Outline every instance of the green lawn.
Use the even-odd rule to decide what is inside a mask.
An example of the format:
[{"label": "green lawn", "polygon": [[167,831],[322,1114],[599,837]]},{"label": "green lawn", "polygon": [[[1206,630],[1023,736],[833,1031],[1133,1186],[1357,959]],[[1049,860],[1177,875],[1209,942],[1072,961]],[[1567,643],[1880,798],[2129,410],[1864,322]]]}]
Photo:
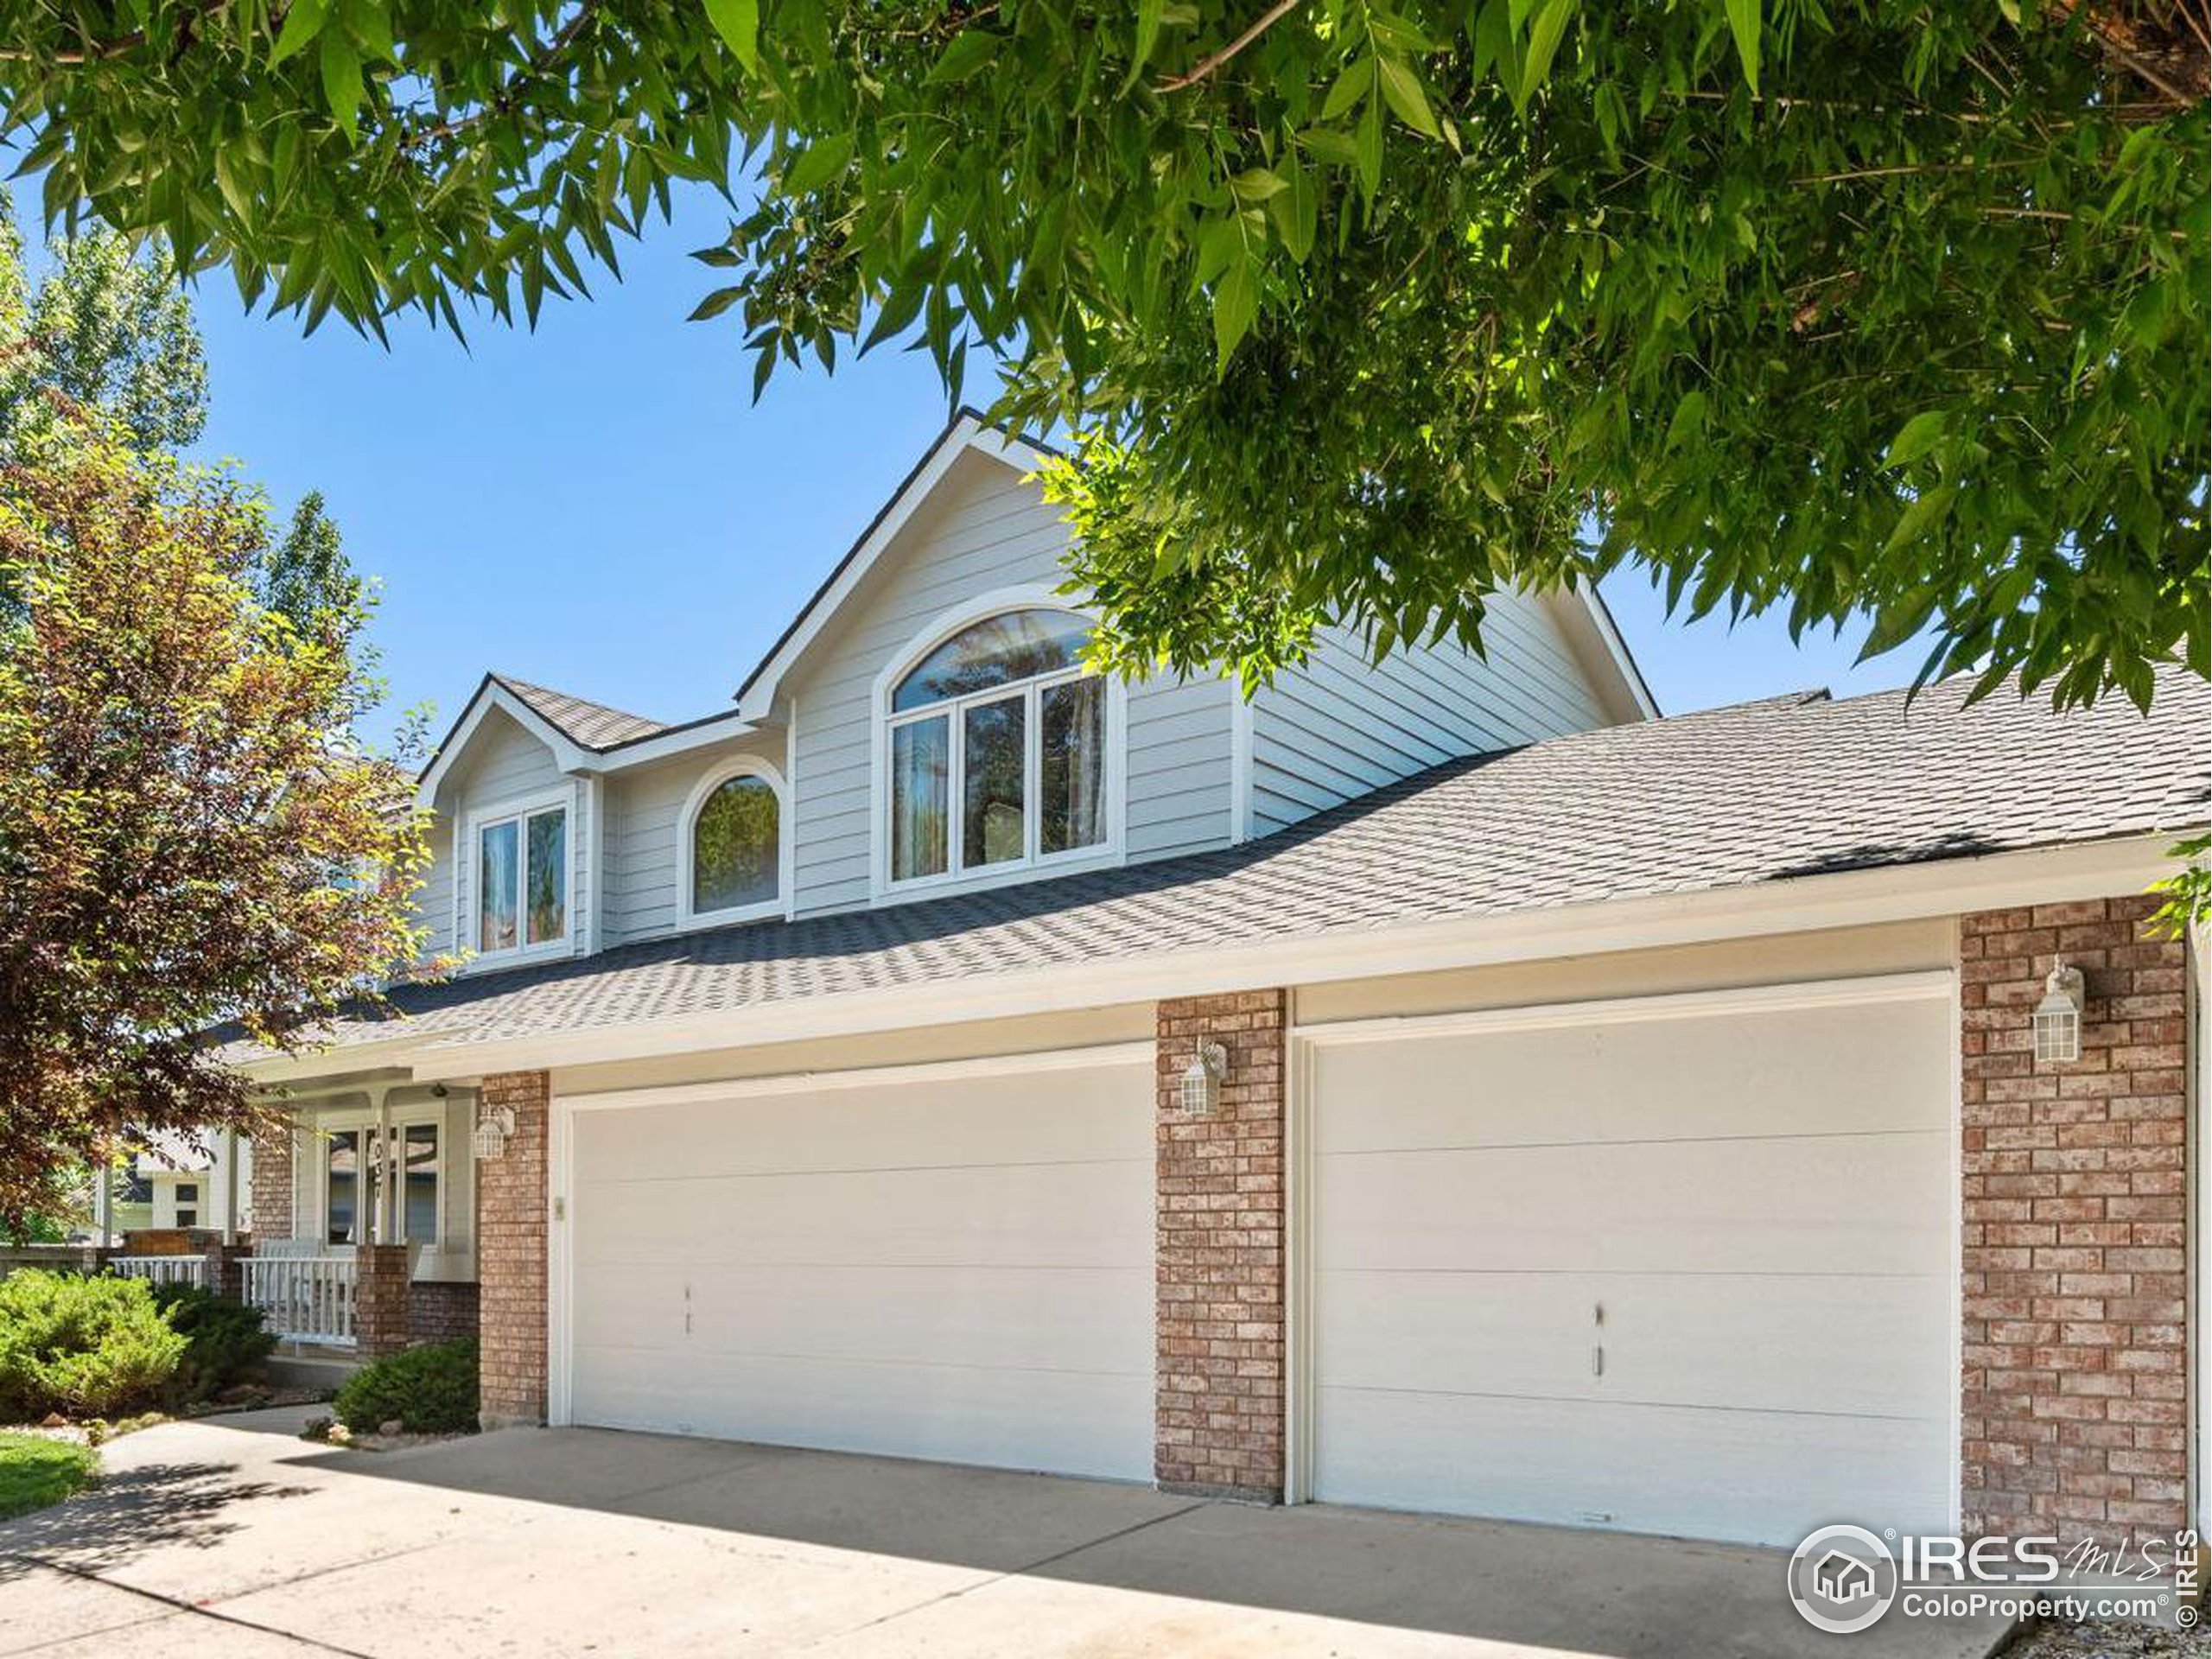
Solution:
[{"label": "green lawn", "polygon": [[85,1446],[34,1434],[0,1432],[0,1521],[56,1503],[88,1484],[98,1469],[98,1453]]}]

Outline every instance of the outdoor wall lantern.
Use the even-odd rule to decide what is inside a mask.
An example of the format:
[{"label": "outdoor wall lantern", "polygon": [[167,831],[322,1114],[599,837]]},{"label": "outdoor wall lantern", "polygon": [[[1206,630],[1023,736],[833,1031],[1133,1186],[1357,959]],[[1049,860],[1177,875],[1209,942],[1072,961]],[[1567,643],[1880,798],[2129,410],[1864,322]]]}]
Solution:
[{"label": "outdoor wall lantern", "polygon": [[480,1113],[472,1139],[473,1150],[478,1160],[496,1160],[503,1157],[507,1141],[515,1131],[515,1116],[511,1107],[488,1108]]},{"label": "outdoor wall lantern", "polygon": [[2035,1057],[2037,1063],[2067,1063],[2078,1061],[2081,1054],[2081,1033],[2084,1001],[2084,976],[2080,969],[2068,966],[2063,959],[2057,959],[2046,980],[2046,993],[2033,1013]]},{"label": "outdoor wall lantern", "polygon": [[1198,1045],[1188,1065],[1180,1075],[1181,1107],[1185,1116],[1198,1117],[1211,1116],[1217,1107],[1222,1077],[1226,1069],[1227,1057],[1225,1048],[1219,1042],[1204,1041]]}]

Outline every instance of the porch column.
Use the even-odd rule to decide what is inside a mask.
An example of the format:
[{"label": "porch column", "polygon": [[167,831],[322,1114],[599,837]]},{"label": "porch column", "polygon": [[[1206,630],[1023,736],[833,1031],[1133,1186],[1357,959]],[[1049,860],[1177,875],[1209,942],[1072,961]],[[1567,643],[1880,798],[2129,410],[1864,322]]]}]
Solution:
[{"label": "porch column", "polygon": [[404,1244],[362,1243],[356,1248],[356,1342],[360,1355],[370,1357],[397,1352],[409,1345],[410,1321],[408,1252]]},{"label": "porch column", "polygon": [[[1276,989],[1160,1002],[1157,1007],[1155,1478],[1161,1489],[1280,1502],[1286,1484],[1284,1159],[1286,990]],[[1201,1042],[1220,1043],[1228,1054],[1217,1107],[1210,1116],[1190,1117],[1181,1107],[1180,1078]]]},{"label": "porch column", "polygon": [[252,1136],[253,1166],[251,1182],[254,1236],[257,1242],[284,1239],[295,1236],[295,1182],[294,1167],[296,1122],[289,1115],[276,1115],[256,1128]]},{"label": "porch column", "polygon": [[[1963,1265],[1962,1511],[1967,1535],[2054,1534],[2116,1551],[2126,1539],[2170,1535],[2184,1525],[2188,1457],[2185,945],[2145,927],[2154,899],[2135,896],[1970,914],[1961,918]],[[2031,1016],[2056,956],[2084,971],[2086,998],[2078,1061],[2040,1062],[2035,1058]]]},{"label": "porch column", "polygon": [[493,1075],[483,1079],[477,1106],[480,1116],[512,1110],[515,1127],[500,1155],[480,1160],[477,1245],[480,1278],[480,1414],[485,1428],[543,1423],[548,1395],[549,1076],[543,1071]]}]

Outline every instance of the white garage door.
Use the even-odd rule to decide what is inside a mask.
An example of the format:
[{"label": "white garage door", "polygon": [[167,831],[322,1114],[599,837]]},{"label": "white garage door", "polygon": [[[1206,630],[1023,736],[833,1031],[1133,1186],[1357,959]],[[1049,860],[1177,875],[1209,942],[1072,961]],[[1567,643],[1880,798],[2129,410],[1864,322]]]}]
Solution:
[{"label": "white garage door", "polygon": [[1149,1478],[1153,1441],[1153,1070],[1125,1056],[1015,1074],[917,1073],[848,1086],[572,1112],[569,1415],[584,1423],[1118,1478]]},{"label": "white garage door", "polygon": [[1315,1042],[1313,1102],[1313,1494],[1326,1500],[1770,1543],[1794,1543],[1815,1525],[1843,1520],[1922,1533],[1949,1529],[1953,1473],[1951,1032],[1947,986],[1917,979],[1838,993],[1654,1001],[1530,1021],[1417,1022],[1398,1035],[1366,1028]]}]

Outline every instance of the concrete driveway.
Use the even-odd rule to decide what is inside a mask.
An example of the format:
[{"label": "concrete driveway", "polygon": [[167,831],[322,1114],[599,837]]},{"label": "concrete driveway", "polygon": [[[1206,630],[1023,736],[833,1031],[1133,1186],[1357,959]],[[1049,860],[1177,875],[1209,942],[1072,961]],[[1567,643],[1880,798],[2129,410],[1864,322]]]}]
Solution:
[{"label": "concrete driveway", "polygon": [[296,1438],[305,1413],[290,1409],[166,1426],[130,1436],[106,1449],[107,1478],[95,1492],[0,1527],[0,1654],[171,1659],[337,1653],[440,1659],[483,1655],[878,1656],[1639,1656],[1984,1659],[2005,1632],[1993,1622],[1942,1626],[1891,1618],[1848,1642],[1815,1635],[1787,1605],[1779,1554],[1723,1547],[1314,1507],[1274,1510],[1168,1497],[1137,1487],[608,1431],[518,1431],[383,1454],[318,1448]]}]

